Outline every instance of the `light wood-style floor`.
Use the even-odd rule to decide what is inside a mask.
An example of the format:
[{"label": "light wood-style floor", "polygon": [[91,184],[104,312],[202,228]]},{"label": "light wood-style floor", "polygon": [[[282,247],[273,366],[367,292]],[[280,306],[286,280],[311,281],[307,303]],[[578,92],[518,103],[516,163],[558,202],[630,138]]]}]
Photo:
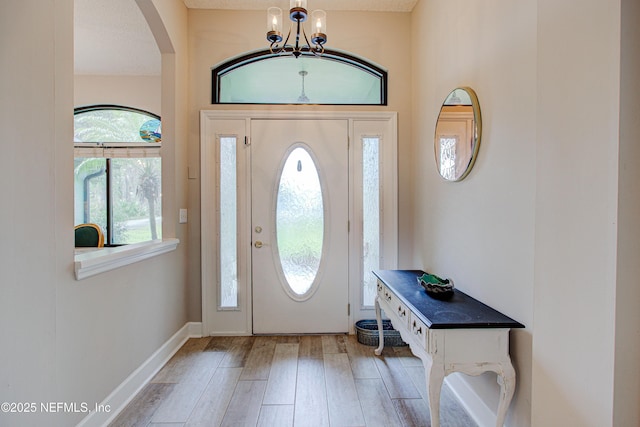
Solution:
[{"label": "light wood-style floor", "polygon": [[[118,416],[110,426],[153,426],[160,427],[189,426],[311,426],[430,426],[425,374],[421,361],[413,356],[407,347],[385,348],[382,356],[374,356],[372,347],[359,344],[355,336],[339,335],[304,336],[211,337],[189,340]],[[459,427],[476,426],[445,385],[442,390],[441,423],[442,427]]]}]

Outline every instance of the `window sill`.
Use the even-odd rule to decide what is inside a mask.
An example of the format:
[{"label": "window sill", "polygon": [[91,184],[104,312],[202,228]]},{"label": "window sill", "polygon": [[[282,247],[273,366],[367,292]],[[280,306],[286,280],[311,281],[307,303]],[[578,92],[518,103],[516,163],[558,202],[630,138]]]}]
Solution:
[{"label": "window sill", "polygon": [[175,250],[180,240],[174,237],[169,239],[157,240],[116,247],[83,249],[80,250],[76,249],[75,258],[75,274],[76,280],[80,280],[95,275],[118,268],[159,255]]}]

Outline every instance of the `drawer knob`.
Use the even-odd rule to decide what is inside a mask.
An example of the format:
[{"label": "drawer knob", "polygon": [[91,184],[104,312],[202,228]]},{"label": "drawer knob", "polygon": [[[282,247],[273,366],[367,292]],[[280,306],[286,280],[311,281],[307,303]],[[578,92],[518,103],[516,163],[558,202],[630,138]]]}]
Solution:
[{"label": "drawer knob", "polygon": [[422,334],[422,330],[421,325],[419,328],[418,326],[415,320],[414,319],[412,327],[413,325],[414,334],[416,335],[420,335]]},{"label": "drawer knob", "polygon": [[401,305],[400,307],[399,305],[398,310],[399,315],[403,317],[406,316],[406,310],[403,310]]}]

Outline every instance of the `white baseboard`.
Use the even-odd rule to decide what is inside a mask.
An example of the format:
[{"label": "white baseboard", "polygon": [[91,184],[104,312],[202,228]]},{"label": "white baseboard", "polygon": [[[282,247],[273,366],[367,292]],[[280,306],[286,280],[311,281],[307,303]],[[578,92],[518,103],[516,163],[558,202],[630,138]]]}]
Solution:
[{"label": "white baseboard", "polygon": [[104,399],[100,404],[102,408],[109,408],[109,411],[99,412],[93,412],[86,416],[76,427],[98,427],[107,426],[126,406],[135,396],[153,377],[183,345],[190,338],[197,338],[202,337],[202,324],[199,322],[188,322],[170,338]]},{"label": "white baseboard", "polygon": [[480,397],[470,386],[468,382],[464,379],[464,375],[459,373],[452,373],[446,377],[445,381],[462,406],[479,427],[484,427],[495,426],[497,414],[488,407]]}]

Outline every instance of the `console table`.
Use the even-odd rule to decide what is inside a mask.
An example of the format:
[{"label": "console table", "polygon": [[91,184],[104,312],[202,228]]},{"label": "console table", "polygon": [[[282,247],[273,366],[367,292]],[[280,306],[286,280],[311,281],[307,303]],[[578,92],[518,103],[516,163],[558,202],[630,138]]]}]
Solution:
[{"label": "console table", "polygon": [[501,387],[496,426],[502,427],[515,389],[515,372],[509,356],[509,329],[525,326],[456,289],[452,298],[445,301],[435,299],[429,296],[417,280],[424,272],[420,270],[378,270],[373,272],[378,280],[375,304],[379,335],[379,346],[374,353],[379,356],[384,348],[381,308],[415,355],[421,359],[426,370],[430,414],[432,427],[439,427],[440,392],[445,375],[457,371],[472,375],[478,375],[489,370],[498,374]]}]

